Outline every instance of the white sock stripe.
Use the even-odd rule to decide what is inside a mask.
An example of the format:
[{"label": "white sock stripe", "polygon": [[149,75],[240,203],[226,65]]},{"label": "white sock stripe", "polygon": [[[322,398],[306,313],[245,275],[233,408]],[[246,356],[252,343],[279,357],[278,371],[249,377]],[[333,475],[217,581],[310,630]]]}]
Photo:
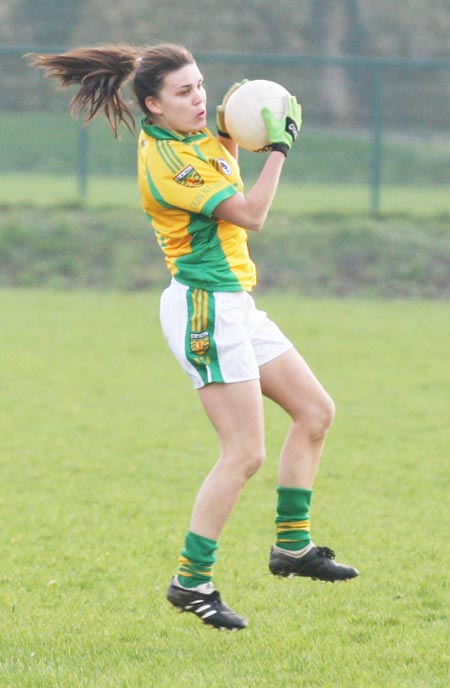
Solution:
[{"label": "white sock stripe", "polygon": [[311,549],[315,547],[314,543],[312,541],[310,544],[298,550],[287,550],[275,545],[274,548],[275,551],[278,551],[293,558],[297,559],[301,558],[307,554]]},{"label": "white sock stripe", "polygon": [[174,576],[173,583],[176,587],[193,592],[198,592],[206,594],[210,594],[216,590],[212,582],[204,583],[194,587],[189,587],[181,585],[178,576]]}]

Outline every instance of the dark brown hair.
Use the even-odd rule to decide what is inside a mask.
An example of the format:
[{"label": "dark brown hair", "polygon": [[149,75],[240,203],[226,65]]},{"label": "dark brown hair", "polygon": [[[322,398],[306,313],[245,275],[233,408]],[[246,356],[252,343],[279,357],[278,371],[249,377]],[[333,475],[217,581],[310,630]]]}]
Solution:
[{"label": "dark brown hair", "polygon": [[95,48],[84,48],[76,49],[60,54],[26,54],[32,65],[43,69],[47,77],[57,79],[62,87],[80,84],[78,91],[72,100],[70,109],[73,116],[79,111],[84,115],[84,124],[90,122],[100,110],[105,116],[116,137],[120,123],[125,125],[131,132],[134,128],[134,117],[129,107],[122,98],[121,89],[129,78],[139,106],[144,114],[150,115],[145,103],[147,96],[157,97],[167,74],[195,61],[192,55],[184,46],[167,43],[142,49],[124,45],[120,46],[107,45]]}]

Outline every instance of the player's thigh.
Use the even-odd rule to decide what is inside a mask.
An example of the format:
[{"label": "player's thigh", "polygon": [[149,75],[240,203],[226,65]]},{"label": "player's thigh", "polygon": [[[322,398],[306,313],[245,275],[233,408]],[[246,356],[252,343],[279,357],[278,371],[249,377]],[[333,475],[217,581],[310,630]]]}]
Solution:
[{"label": "player's thigh", "polygon": [[294,347],[288,351],[260,367],[260,380],[262,392],[265,396],[271,399],[279,405],[294,418],[300,417],[309,414],[319,414],[329,416],[331,421],[334,414],[334,405],[332,400],[301,355]]},{"label": "player's thigh", "polygon": [[218,435],[222,448],[233,452],[248,451],[264,454],[264,416],[262,395],[259,380],[250,380],[246,381],[224,384],[217,383],[204,386],[198,392],[203,407]]}]

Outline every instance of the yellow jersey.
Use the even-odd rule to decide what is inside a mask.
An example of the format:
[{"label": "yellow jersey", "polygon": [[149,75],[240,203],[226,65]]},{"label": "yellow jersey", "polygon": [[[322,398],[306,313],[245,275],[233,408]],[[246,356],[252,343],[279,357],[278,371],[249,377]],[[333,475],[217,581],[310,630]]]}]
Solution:
[{"label": "yellow jersey", "polygon": [[157,240],[165,256],[166,265],[174,278],[183,284],[207,291],[250,291],[256,283],[256,268],[249,255],[247,233],[245,229],[214,216],[215,207],[221,202],[244,189],[237,162],[207,129],[185,137],[143,121],[138,144],[138,177],[143,206],[154,228]]}]

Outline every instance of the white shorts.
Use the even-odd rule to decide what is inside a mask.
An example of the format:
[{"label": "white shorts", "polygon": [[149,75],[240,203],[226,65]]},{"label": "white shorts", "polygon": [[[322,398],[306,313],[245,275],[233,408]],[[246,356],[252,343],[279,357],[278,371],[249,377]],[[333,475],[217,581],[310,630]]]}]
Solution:
[{"label": "white shorts", "polygon": [[210,292],[188,287],[172,279],[171,285],[162,293],[160,305],[160,318],[163,332],[170,348],[197,389],[211,383],[231,383],[259,378],[259,367],[294,347],[274,322],[268,318],[266,313],[257,309],[253,298],[246,292]]}]

